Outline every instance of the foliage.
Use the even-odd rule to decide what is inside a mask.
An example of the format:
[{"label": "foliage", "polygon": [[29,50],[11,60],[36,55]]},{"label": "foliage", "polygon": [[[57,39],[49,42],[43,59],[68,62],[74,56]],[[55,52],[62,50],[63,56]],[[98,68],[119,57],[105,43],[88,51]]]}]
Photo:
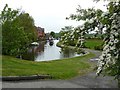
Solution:
[{"label": "foliage", "polygon": [[78,42],[74,44],[78,47],[85,47],[85,35],[90,33],[92,31],[96,32],[95,37],[97,33],[101,34],[101,38],[102,37],[104,25],[100,22],[101,18],[100,16],[103,14],[103,11],[99,9],[97,9],[97,10],[93,8],[83,9],[79,6],[77,9],[77,14],[71,14],[69,18],[68,16],[66,19],[70,19],[78,21],[82,20],[83,22],[84,20],[84,24],[79,26],[75,28],[74,29],[73,31],[68,33],[68,38],[63,38],[65,42],[66,41],[69,40],[69,37],[73,37],[72,39],[74,40],[71,42],[76,41]]},{"label": "foliage", "polygon": [[[15,20],[19,27],[23,27],[25,32],[26,33],[28,37],[30,42],[35,41],[37,38],[37,31],[35,27],[33,18],[27,13],[23,12],[21,13],[20,14]],[[19,23],[18,24],[18,22],[19,22]]]},{"label": "foliage", "polygon": [[103,17],[102,17],[104,22],[101,23],[106,26],[106,36],[104,40],[105,42],[102,54],[100,57],[100,60],[98,62],[98,68],[97,73],[98,75],[102,73],[106,75],[106,74],[113,75],[115,78],[116,79],[118,80],[118,87],[120,87],[120,1],[118,0],[114,1],[110,1],[107,6],[107,13],[104,14]]},{"label": "foliage", "polygon": [[104,27],[100,21],[101,19],[101,17],[100,17],[103,13],[103,11],[99,9],[97,9],[97,10],[93,8],[83,9],[79,6],[80,7],[78,7],[76,12],[78,13],[74,14],[71,14],[69,18],[66,19],[70,19],[80,21],[81,20],[85,22],[83,23],[85,24],[81,25],[81,30],[84,30],[85,33],[90,33],[91,31],[95,31],[97,33],[101,33],[102,34],[103,33],[102,28],[104,28]]},{"label": "foliage", "polygon": [[51,31],[50,34],[54,39],[55,37],[55,32]]},{"label": "foliage", "polygon": [[98,63],[98,71],[97,69],[98,73],[97,71],[98,76],[103,70],[103,73],[111,74],[111,75],[115,76],[115,78],[119,79],[120,77],[120,1],[118,2],[110,2],[108,5],[108,15],[105,17],[109,18],[109,23],[105,22],[107,23],[105,23],[107,27],[106,33],[107,31],[107,35],[105,39],[105,42],[102,54],[100,57],[100,59]]},{"label": "foliage", "polygon": [[61,40],[60,40],[63,44],[68,45],[74,44],[73,41],[74,37],[72,37],[71,32],[73,31],[73,27],[71,26],[66,26],[63,28],[62,29],[60,32],[61,38]]},{"label": "foliage", "polygon": [[68,33],[72,31],[73,29],[73,27],[71,26],[65,26],[64,28],[60,28],[63,30],[60,31],[60,35],[63,36]]},{"label": "foliage", "polygon": [[[98,68],[97,72],[98,76],[102,71],[105,74],[112,74],[116,79],[120,80],[120,1],[118,0],[114,0],[116,1],[109,1],[107,7],[107,11],[105,12],[99,9],[90,8],[86,9],[83,9],[79,6],[77,9],[77,14],[73,14],[66,18],[66,19],[70,19],[79,21],[81,20],[85,21],[83,25],[81,26],[80,30],[84,31],[82,32],[79,33],[85,33],[85,34],[90,32],[93,31],[97,33],[103,34],[103,30],[104,32],[104,43],[102,55],[101,54],[100,59],[98,63]],[[81,39],[78,43],[80,44],[81,43]],[[94,0],[97,1],[101,1],[99,0]],[[119,84],[120,86],[120,83]]]},{"label": "foliage", "polygon": [[60,33],[55,33],[55,38],[58,39],[60,38]]},{"label": "foliage", "polygon": [[[0,15],[0,17],[2,25],[2,54],[8,55],[12,55],[15,56],[20,55],[24,52],[25,52],[31,41],[30,34],[28,32],[30,31],[26,32],[28,28],[32,28],[29,26],[27,26],[23,24],[23,22],[26,23],[32,23],[33,25],[33,22],[29,22],[26,18],[32,18],[30,17],[29,16],[24,18],[26,21],[20,20],[23,18],[19,19],[20,18],[22,14],[19,13],[19,10],[12,10],[10,7],[9,9],[7,3]],[[32,32],[31,33],[32,35]]]}]

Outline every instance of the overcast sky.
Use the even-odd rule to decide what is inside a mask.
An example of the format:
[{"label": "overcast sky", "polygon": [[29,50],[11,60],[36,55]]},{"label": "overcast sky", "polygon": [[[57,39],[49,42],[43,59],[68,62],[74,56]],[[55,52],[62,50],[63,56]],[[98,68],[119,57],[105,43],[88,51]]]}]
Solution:
[{"label": "overcast sky", "polygon": [[79,5],[83,8],[93,7],[93,6],[97,8],[101,8],[101,9],[105,10],[105,6],[102,6],[106,3],[105,2],[101,2],[97,3],[93,2],[93,0],[0,0],[0,10],[2,10],[6,3],[9,7],[15,9],[21,8],[21,10],[27,12],[25,13],[29,13],[34,19],[36,27],[37,26],[39,26],[45,28],[45,32],[52,32],[50,31],[58,32],[65,26],[70,26],[68,25],[76,26],[82,23],[80,22],[78,22],[70,20],[66,20],[65,18],[71,14],[75,13],[78,6]]}]

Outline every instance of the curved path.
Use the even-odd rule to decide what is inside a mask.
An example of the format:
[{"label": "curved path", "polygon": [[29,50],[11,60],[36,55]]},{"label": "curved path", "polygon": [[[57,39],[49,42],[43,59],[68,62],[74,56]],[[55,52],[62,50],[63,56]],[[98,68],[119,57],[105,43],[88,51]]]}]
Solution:
[{"label": "curved path", "polygon": [[[117,88],[117,81],[114,80],[113,77],[107,77],[109,76],[103,77],[101,76],[96,78],[95,72],[92,72],[88,74],[83,76],[79,76],[69,80],[34,80],[24,81],[20,81],[4,82],[6,81],[2,82],[2,88]],[[99,51],[87,49],[84,49],[95,54],[97,56],[93,58],[96,58],[102,53]]]}]

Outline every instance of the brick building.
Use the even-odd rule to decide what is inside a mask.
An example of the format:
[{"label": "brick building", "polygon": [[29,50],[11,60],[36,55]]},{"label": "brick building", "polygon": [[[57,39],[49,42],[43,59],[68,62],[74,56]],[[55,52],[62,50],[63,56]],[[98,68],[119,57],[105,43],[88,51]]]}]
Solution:
[{"label": "brick building", "polygon": [[44,28],[38,27],[37,28],[37,35],[38,33],[37,37],[38,35],[38,40],[44,40],[45,39],[45,35]]}]

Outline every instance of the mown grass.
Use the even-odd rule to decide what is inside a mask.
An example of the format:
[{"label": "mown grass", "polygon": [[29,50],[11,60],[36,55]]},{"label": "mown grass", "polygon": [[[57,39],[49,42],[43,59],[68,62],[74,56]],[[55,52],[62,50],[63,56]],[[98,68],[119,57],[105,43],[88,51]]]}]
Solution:
[{"label": "mown grass", "polygon": [[86,47],[91,49],[95,49],[95,47],[99,47],[97,46],[101,47],[103,43],[103,40],[99,39],[87,39],[85,45]]},{"label": "mown grass", "polygon": [[[102,49],[103,41],[102,39],[97,39],[93,38],[95,39],[86,39],[85,42],[85,46],[86,48],[99,50]],[[62,42],[58,42],[57,45],[59,47],[61,47]],[[74,41],[77,42],[77,41],[78,40]]]},{"label": "mown grass", "polygon": [[54,78],[52,79],[68,79],[74,77],[78,75],[82,75],[92,70],[94,65],[93,63],[88,60],[96,55],[90,53],[90,54],[83,56],[76,57],[72,58],[56,60],[54,61],[40,62],[36,62],[32,61],[22,60],[8,56],[2,56],[2,75],[5,76],[26,76],[38,74],[43,75],[50,75]]}]

